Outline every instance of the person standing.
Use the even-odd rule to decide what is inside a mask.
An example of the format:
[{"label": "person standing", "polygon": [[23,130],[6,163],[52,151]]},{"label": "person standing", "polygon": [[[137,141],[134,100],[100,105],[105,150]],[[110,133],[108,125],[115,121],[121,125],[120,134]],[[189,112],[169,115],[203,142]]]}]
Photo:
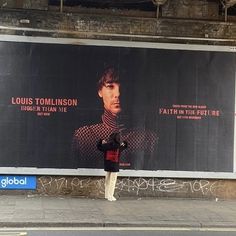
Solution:
[{"label": "person standing", "polygon": [[106,171],[105,182],[105,198],[109,200],[110,201],[116,201],[116,199],[114,196],[115,187],[117,179],[117,174],[119,171],[119,165],[120,155],[123,150],[127,148],[127,142],[125,141],[121,142],[120,139],[120,134],[118,133],[113,133],[109,136],[108,141],[104,140],[99,140],[99,141],[97,145],[98,150],[102,151],[104,154],[104,170]]}]

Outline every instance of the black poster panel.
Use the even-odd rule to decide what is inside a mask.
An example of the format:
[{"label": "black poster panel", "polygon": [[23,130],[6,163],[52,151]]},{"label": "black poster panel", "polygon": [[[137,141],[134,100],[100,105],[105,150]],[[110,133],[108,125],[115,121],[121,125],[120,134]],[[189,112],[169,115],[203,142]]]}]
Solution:
[{"label": "black poster panel", "polygon": [[122,140],[128,141],[128,148],[121,153],[120,167],[125,169],[148,170],[168,170],[233,172],[233,158],[235,75],[235,57],[233,53],[221,52],[194,51],[119,47],[89,46],[30,43],[0,42],[0,107],[1,111],[0,122],[0,167],[25,167],[74,169],[79,168],[103,168],[103,153],[97,150],[97,142],[101,139],[107,140],[110,134],[114,132],[120,132]]}]

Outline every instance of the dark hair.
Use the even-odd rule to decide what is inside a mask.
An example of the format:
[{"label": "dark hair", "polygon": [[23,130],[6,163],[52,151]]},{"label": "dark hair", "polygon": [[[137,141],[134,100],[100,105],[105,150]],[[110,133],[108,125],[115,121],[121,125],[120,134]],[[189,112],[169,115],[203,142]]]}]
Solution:
[{"label": "dark hair", "polygon": [[109,142],[113,142],[114,141],[118,143],[120,143],[120,134],[118,133],[114,133],[110,134],[109,138]]},{"label": "dark hair", "polygon": [[98,91],[102,89],[102,88],[105,84],[106,83],[119,83],[117,84],[121,83],[119,81],[119,75],[115,69],[114,67],[110,67],[106,69],[105,70],[100,78],[98,82]]}]

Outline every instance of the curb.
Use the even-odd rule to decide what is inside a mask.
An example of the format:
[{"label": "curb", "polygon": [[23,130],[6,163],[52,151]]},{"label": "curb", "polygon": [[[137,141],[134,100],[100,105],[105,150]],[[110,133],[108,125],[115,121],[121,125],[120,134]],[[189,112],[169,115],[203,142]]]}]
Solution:
[{"label": "curb", "polygon": [[159,221],[161,222],[147,223],[142,223],[136,222],[124,223],[104,222],[106,223],[98,222],[0,222],[0,228],[4,228],[8,227],[15,228],[22,228],[29,227],[27,228],[46,227],[51,228],[55,227],[64,228],[69,227],[67,228],[72,228],[76,227],[81,228],[133,228],[187,228],[200,229],[207,228],[211,229],[216,228],[216,229],[223,228],[235,228],[236,230],[236,223],[232,222],[220,222],[216,224],[211,222],[207,223],[194,222],[190,222],[166,221]]}]

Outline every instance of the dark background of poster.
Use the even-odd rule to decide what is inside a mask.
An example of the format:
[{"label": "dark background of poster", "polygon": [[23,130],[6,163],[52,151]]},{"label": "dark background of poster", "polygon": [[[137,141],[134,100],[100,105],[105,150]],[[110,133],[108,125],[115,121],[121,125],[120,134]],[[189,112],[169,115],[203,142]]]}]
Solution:
[{"label": "dark background of poster", "polygon": [[[235,57],[233,53],[152,49],[89,46],[0,42],[0,108],[1,112],[0,121],[0,166],[17,167],[77,168],[76,162],[70,154],[72,136],[75,129],[85,125],[98,123],[103,112],[102,103],[98,97],[96,85],[98,77],[106,66],[115,65],[119,70],[122,83],[122,117],[127,125],[152,130],[158,134],[159,139],[155,158],[149,161],[151,170],[227,171],[233,171],[234,100],[235,76]],[[10,104],[11,97],[77,98],[79,102],[78,108],[72,108],[66,113],[53,113],[48,117],[40,117],[31,112],[21,112],[18,107]],[[201,120],[178,120],[173,116],[159,116],[159,107],[171,107],[174,104],[190,104],[207,105],[208,109],[220,109],[221,117],[208,117]]]}]

